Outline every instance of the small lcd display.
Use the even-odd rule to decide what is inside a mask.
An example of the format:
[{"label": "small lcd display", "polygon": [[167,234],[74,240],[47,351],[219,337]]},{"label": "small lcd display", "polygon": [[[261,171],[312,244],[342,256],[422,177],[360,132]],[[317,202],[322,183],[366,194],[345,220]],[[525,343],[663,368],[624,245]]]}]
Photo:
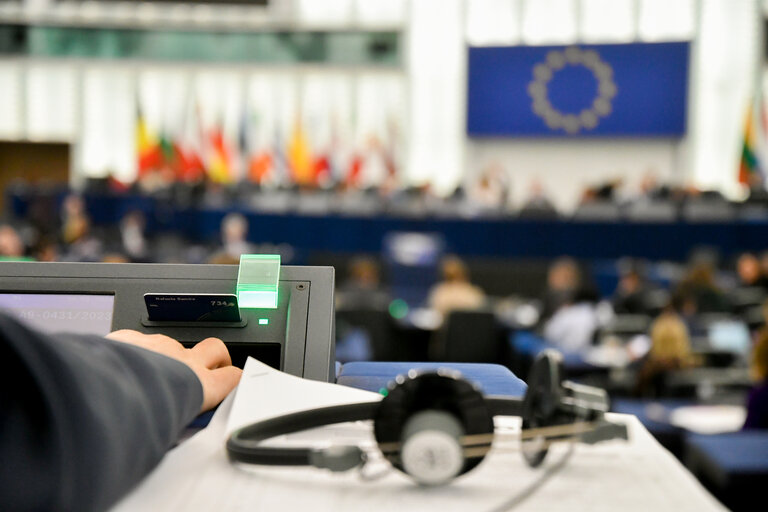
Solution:
[{"label": "small lcd display", "polygon": [[111,331],[114,302],[114,295],[100,294],[76,294],[10,293],[0,293],[0,309],[20,319],[32,327],[41,331],[50,333],[65,332],[104,336]]}]

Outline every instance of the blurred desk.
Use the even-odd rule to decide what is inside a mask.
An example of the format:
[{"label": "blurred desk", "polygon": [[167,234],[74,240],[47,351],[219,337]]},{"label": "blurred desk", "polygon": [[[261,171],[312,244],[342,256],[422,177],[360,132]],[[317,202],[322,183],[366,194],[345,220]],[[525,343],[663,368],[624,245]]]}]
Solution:
[{"label": "blurred desk", "polygon": [[564,351],[534,333],[527,331],[518,331],[511,334],[509,342],[515,364],[514,371],[519,374],[525,374],[535,356],[545,349],[552,348],[559,351],[563,356],[563,367],[566,377],[571,378],[582,376],[586,374],[607,373],[611,367],[594,364],[586,359],[584,354],[568,351]]},{"label": "blurred desk", "polygon": [[612,401],[611,411],[635,415],[648,430],[658,439],[660,443],[681,459],[683,455],[686,436],[690,433],[718,434],[741,430],[745,417],[745,410],[742,405],[724,404],[701,404],[693,400],[679,399],[662,399],[656,400],[619,398]]},{"label": "blurred desk", "polygon": [[768,484],[768,431],[744,431],[742,432],[712,436],[706,435],[690,435],[686,441],[686,452],[685,456],[686,466],[725,504],[735,511],[751,511],[765,508],[765,491]]},{"label": "blurred desk", "polygon": [[[382,214],[378,216],[331,213],[316,215],[258,213],[245,206],[229,208],[184,208],[174,205],[168,197],[156,198],[130,194],[89,194],[84,197],[94,223],[115,224],[128,211],[141,210],[147,215],[149,232],[177,231],[196,241],[218,240],[221,219],[232,210],[244,213],[250,222],[249,239],[261,242],[287,243],[301,251],[323,251],[380,253],[384,234],[393,231],[440,232],[450,252],[467,256],[555,258],[565,253],[577,258],[617,258],[629,254],[639,258],[685,260],[692,247],[704,245],[719,248],[724,255],[740,251],[763,251],[767,221],[748,222],[744,221],[699,223],[673,222],[669,223],[595,222],[564,220],[533,221],[504,217],[467,219],[443,217],[398,217]],[[29,188],[26,193],[11,193],[9,198],[13,213],[18,217],[25,217],[35,192]]]},{"label": "blurred desk", "polygon": [[[288,412],[298,396],[305,405],[326,406],[333,400],[342,403],[374,400],[381,397],[341,386],[309,381],[299,383],[292,377],[278,386],[263,385],[261,373],[248,373],[248,367],[235,397],[227,399],[217,411],[208,427],[170,452],[141,485],[115,506],[116,511],[153,510],[307,510],[311,512],[437,510],[442,512],[496,509],[534,484],[543,472],[526,467],[519,451],[519,441],[520,423],[517,418],[495,418],[496,427],[507,433],[495,442],[486,460],[475,470],[444,487],[417,486],[397,471],[383,471],[378,478],[366,482],[355,472],[336,474],[312,468],[292,467],[242,467],[229,464],[223,449],[228,430],[256,420]],[[679,463],[657,443],[633,416],[611,415],[611,420],[625,422],[629,431],[629,442],[611,441],[592,446],[579,445],[566,465],[515,510],[622,511],[673,510],[677,512],[703,512],[724,510]],[[295,434],[275,442],[298,445],[357,444],[372,448],[372,431],[367,421]],[[550,447],[550,465],[563,456],[567,448],[563,443]],[[239,398],[258,418],[246,418],[236,406]],[[267,374],[272,371],[262,366],[257,371]],[[282,389],[278,397],[273,390]]]}]

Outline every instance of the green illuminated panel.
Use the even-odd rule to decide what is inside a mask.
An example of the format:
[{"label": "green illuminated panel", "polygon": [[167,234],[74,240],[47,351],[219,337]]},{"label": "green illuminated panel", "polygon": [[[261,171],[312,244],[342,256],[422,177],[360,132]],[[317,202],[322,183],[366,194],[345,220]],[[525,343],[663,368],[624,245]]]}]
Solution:
[{"label": "green illuminated panel", "polygon": [[275,309],[278,305],[278,292],[280,268],[280,255],[241,255],[236,292],[240,308],[265,309]]},{"label": "green illuminated panel", "polygon": [[258,324],[261,325],[268,325],[269,321],[267,318],[261,318],[258,320]]}]

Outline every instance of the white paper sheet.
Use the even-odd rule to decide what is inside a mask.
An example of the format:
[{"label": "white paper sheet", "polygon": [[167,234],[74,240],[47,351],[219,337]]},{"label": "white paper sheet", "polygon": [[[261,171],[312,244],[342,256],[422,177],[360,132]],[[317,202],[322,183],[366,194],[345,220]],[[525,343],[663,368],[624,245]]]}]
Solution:
[{"label": "white paper sheet", "polygon": [[[375,481],[362,481],[356,471],[338,474],[312,468],[252,467],[234,466],[227,461],[224,446],[228,430],[246,423],[306,407],[316,407],[378,398],[372,393],[291,377],[249,360],[236,396],[228,398],[219,409],[208,427],[169,453],[149,477],[113,509],[117,512],[159,510],[212,511],[220,512],[288,510],[308,512],[438,510],[442,512],[491,511],[524,489],[541,475],[541,470],[530,470],[524,463],[514,441],[495,443],[491,453],[479,467],[450,485],[438,488],[418,487],[394,469]],[[612,441],[592,446],[579,446],[567,466],[516,510],[533,511],[648,511],[703,512],[724,510],[672,456],[658,444],[633,416],[611,415],[612,419],[627,422],[632,442]],[[357,439],[369,444],[372,437],[369,424],[356,423],[333,427],[324,434],[304,436],[303,442],[348,442]],[[496,421],[507,433],[519,431],[519,420]],[[565,446],[554,446],[547,464],[555,463],[565,451]]]},{"label": "white paper sheet", "polygon": [[250,357],[246,363],[228,420],[226,430],[227,434],[245,425],[273,417],[309,409],[359,402],[377,401],[383,398],[380,394],[334,384],[310,381],[278,371]]}]

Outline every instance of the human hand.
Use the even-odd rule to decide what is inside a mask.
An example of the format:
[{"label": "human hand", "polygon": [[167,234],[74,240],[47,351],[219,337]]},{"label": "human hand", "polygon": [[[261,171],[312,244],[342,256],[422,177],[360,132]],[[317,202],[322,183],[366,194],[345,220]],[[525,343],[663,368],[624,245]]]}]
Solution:
[{"label": "human hand", "polygon": [[201,411],[209,410],[221,402],[238,383],[242,372],[239,368],[232,366],[230,355],[224,343],[219,338],[207,338],[188,349],[171,337],[160,334],[145,334],[137,331],[125,329],[113,332],[105,336],[110,339],[134,345],[170,357],[187,365],[196,374],[202,385],[204,398]]}]

